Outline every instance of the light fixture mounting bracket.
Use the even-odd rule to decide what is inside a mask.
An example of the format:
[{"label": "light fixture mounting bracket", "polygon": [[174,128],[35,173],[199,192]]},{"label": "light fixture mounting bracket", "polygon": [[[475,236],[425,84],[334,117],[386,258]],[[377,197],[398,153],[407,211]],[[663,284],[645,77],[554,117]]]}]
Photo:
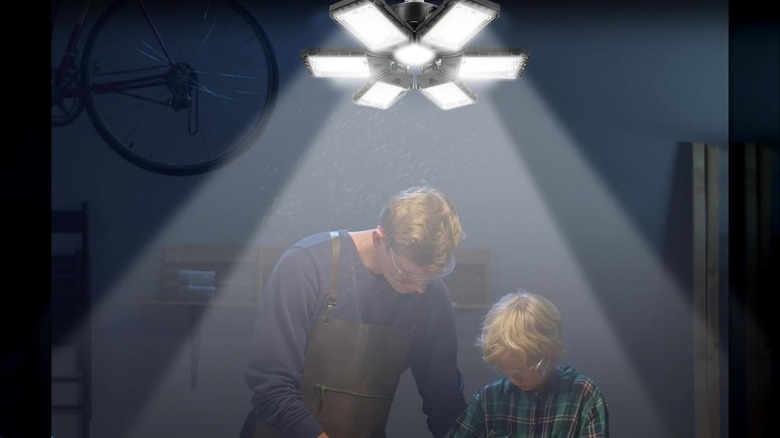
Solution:
[{"label": "light fixture mounting bracket", "polygon": [[434,4],[421,1],[404,1],[391,6],[390,7],[393,11],[400,19],[403,22],[407,24],[414,30],[434,11],[436,10],[438,6]]}]

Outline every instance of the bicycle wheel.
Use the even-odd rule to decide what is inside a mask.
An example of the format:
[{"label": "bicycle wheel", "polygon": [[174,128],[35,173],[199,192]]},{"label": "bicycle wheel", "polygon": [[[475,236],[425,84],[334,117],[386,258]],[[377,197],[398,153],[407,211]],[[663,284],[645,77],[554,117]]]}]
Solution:
[{"label": "bicycle wheel", "polygon": [[85,96],[87,112],[95,128],[106,142],[125,159],[147,170],[168,175],[193,175],[213,170],[235,159],[253,145],[264,129],[273,110],[277,91],[277,66],[272,48],[262,27],[244,6],[234,0],[157,0],[145,2],[140,0],[117,0],[99,17],[86,42],[82,62],[84,83],[89,90]]}]

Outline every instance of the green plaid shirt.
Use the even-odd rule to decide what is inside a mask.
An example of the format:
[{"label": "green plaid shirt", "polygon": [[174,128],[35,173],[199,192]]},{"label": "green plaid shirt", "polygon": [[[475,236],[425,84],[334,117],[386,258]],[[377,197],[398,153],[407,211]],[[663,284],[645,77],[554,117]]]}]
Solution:
[{"label": "green plaid shirt", "polygon": [[445,438],[502,438],[506,437],[551,438],[605,438],[609,436],[608,427],[608,410],[606,400],[592,379],[577,372],[571,365],[554,368],[558,374],[552,376],[538,392],[527,392],[515,386],[506,378],[497,380],[475,393],[468,407],[458,418]]}]

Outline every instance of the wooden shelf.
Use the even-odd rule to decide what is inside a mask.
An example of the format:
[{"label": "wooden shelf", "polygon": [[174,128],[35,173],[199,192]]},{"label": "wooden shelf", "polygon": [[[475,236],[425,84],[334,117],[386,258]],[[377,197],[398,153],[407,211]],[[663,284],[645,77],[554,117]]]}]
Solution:
[{"label": "wooden shelf", "polygon": [[162,301],[177,302],[180,270],[201,270],[214,272],[214,285],[222,296],[228,296],[245,305],[254,305],[260,298],[263,287],[270,273],[286,248],[281,246],[271,246],[205,245],[175,245],[164,247],[161,290],[159,296]]},{"label": "wooden shelf", "polygon": [[451,299],[454,303],[454,308],[461,309],[478,309],[488,306],[490,302],[488,290],[490,290],[489,279],[490,266],[489,261],[489,250],[479,248],[461,248],[456,254],[456,266],[454,271],[444,279],[449,291]]},{"label": "wooden shelf", "polygon": [[[262,295],[262,289],[275,265],[285,250],[285,246],[189,245],[164,246],[161,288],[158,299],[142,301],[146,305],[158,305],[200,307],[207,306],[256,307]],[[489,279],[490,272],[489,251],[483,248],[461,248],[455,255],[457,264],[454,272],[443,279],[447,285],[455,309],[484,309],[491,304],[489,293],[490,288]],[[179,274],[180,270],[201,270],[214,272],[214,285],[218,292],[215,300],[203,302],[178,300]],[[236,301],[219,300],[220,294]]]},{"label": "wooden shelf", "polygon": [[458,310],[473,310],[486,309],[490,307],[490,305],[486,304],[469,304],[467,305],[453,304],[453,309]]},{"label": "wooden shelf", "polygon": [[201,302],[191,301],[160,300],[159,300],[142,300],[135,303],[146,305],[180,306],[198,306],[202,307],[207,306],[238,307],[256,307],[258,303],[247,303],[223,301],[218,300]]},{"label": "wooden shelf", "polygon": [[[176,306],[213,306],[236,307],[257,307],[257,303],[243,303],[223,301],[218,300],[206,302],[193,302],[169,300],[143,300],[135,302],[138,304],[149,305]],[[485,309],[489,307],[489,305],[477,304],[463,305],[457,304],[453,304],[453,308],[457,310],[462,310]]]}]

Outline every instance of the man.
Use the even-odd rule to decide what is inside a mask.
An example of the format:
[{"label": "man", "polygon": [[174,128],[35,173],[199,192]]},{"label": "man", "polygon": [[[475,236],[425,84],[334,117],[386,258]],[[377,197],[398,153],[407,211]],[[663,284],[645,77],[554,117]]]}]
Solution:
[{"label": "man", "polygon": [[484,437],[489,438],[517,437],[558,438],[608,438],[608,410],[605,398],[592,379],[578,372],[570,365],[556,366],[556,362],[565,351],[562,339],[561,315],[555,305],[545,297],[521,291],[507,295],[494,304],[487,314],[477,344],[481,349],[484,361],[504,377],[476,392],[467,409],[459,417],[446,438]]},{"label": "man", "polygon": [[393,398],[401,373],[410,368],[423,401],[422,410],[427,416],[428,428],[434,437],[442,438],[465,407],[462,376],[456,364],[457,344],[451,300],[443,279],[455,266],[454,254],[464,236],[456,209],[444,194],[432,187],[418,186],[396,193],[384,205],[377,228],[358,231],[323,232],[303,238],[284,253],[270,275],[262,296],[246,367],[246,380],[253,393],[253,407],[244,424],[242,438],[276,437],[309,438],[375,438],[383,436]]}]

